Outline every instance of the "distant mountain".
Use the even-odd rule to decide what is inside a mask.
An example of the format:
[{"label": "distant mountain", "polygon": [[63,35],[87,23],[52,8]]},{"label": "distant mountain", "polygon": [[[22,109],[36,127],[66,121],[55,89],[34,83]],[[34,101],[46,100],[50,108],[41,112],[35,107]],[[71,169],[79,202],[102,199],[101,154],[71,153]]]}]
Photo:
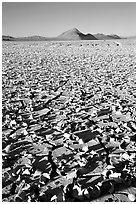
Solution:
[{"label": "distant mountain", "polygon": [[10,36],[2,35],[2,40],[5,41],[14,41],[16,39],[14,37]]},{"label": "distant mountain", "polygon": [[78,28],[74,28],[72,29],[71,29],[67,31],[56,37],[51,38],[49,37],[37,36],[21,37],[16,37],[15,39],[15,37],[3,35],[2,38],[3,41],[60,41],[65,40],[63,41],[68,40],[66,41],[70,40],[74,41],[83,40],[106,40],[119,39],[123,39],[121,38],[117,35],[113,34],[109,35],[102,34],[102,33],[93,34],[87,33],[89,34],[84,34],[77,29]]},{"label": "distant mountain", "polygon": [[57,39],[55,38],[46,37],[40,36],[36,36],[22,37],[15,37],[17,38],[14,37],[2,35],[2,40],[5,41],[53,41]]},{"label": "distant mountain", "polygon": [[74,28],[72,29],[67,31],[58,36],[57,35],[57,39],[62,40],[98,40],[91,34],[86,34],[86,35],[80,32],[78,29]]},{"label": "distant mountain", "polygon": [[38,36],[29,36],[27,37],[18,37],[17,36],[16,41],[53,41],[57,39],[48,37]]},{"label": "distant mountain", "polygon": [[122,39],[117,35],[115,34],[111,34],[106,36],[112,39]]},{"label": "distant mountain", "polygon": [[104,40],[109,38],[105,35],[101,33],[96,33],[98,34],[94,34],[95,38],[97,38],[99,40]]},{"label": "distant mountain", "polygon": [[101,33],[94,34],[94,36],[99,40],[104,40],[117,39],[121,39],[119,36],[114,34],[110,35],[106,35]]},{"label": "distant mountain", "polygon": [[28,37],[22,37],[16,38],[16,40],[27,41],[44,41],[48,39],[46,37],[38,36],[30,36]]}]

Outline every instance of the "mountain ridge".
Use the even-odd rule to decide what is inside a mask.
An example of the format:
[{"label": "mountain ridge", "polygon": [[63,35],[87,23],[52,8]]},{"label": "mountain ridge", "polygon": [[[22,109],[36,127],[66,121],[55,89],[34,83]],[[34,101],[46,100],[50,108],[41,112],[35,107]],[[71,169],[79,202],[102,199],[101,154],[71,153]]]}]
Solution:
[{"label": "mountain ridge", "polygon": [[93,34],[89,33],[85,34],[81,32],[76,28],[72,28],[72,29],[66,31],[62,33],[56,37],[47,37],[36,35],[25,37],[14,37],[6,35],[2,35],[2,41],[62,41],[69,40],[73,41],[80,40],[107,40],[118,39],[122,39],[121,37],[115,34],[112,34],[106,35],[102,33]]},{"label": "mountain ridge", "polygon": [[69,40],[97,40],[93,35],[89,33],[90,34],[84,34],[77,29],[78,28],[74,28],[69,30],[67,31],[66,31],[60,35],[59,34],[58,39]]}]

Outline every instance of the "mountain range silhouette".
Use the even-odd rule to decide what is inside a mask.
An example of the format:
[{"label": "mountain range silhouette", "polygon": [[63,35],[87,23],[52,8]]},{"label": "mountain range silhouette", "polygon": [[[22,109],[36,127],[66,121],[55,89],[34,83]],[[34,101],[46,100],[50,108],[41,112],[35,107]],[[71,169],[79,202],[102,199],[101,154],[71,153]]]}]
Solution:
[{"label": "mountain range silhouette", "polygon": [[76,28],[74,28],[69,30],[65,32],[56,37],[51,37],[35,36],[37,35],[26,37],[15,37],[4,35],[2,35],[2,40],[5,41],[65,41],[72,40],[70,41],[87,40],[107,40],[116,39],[120,39],[122,38],[115,34],[106,35],[101,33],[93,34],[87,33],[89,34],[85,34],[81,32]]}]

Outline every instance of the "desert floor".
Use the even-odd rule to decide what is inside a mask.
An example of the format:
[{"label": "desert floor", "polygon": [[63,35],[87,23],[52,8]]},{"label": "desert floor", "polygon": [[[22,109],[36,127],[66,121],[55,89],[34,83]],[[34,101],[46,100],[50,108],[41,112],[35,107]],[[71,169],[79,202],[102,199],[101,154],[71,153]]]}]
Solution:
[{"label": "desert floor", "polygon": [[2,198],[4,202],[26,201],[30,202],[67,201],[79,202],[90,201],[100,202],[109,201],[135,201],[136,189],[136,49],[136,40],[121,40],[113,41],[108,41],[36,42],[3,42],[2,45]]}]

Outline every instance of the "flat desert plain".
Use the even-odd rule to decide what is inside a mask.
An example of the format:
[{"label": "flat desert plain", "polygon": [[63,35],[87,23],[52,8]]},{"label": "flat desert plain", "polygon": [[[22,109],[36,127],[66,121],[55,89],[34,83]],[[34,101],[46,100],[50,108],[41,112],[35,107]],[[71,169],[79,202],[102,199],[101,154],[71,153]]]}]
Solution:
[{"label": "flat desert plain", "polygon": [[50,41],[40,42],[36,41],[30,42],[3,42],[2,45],[2,199],[6,202],[43,202],[54,201],[83,202],[88,201],[103,202],[108,201],[119,202],[136,201],[136,88],[136,42],[134,39],[124,40],[92,41]]}]

